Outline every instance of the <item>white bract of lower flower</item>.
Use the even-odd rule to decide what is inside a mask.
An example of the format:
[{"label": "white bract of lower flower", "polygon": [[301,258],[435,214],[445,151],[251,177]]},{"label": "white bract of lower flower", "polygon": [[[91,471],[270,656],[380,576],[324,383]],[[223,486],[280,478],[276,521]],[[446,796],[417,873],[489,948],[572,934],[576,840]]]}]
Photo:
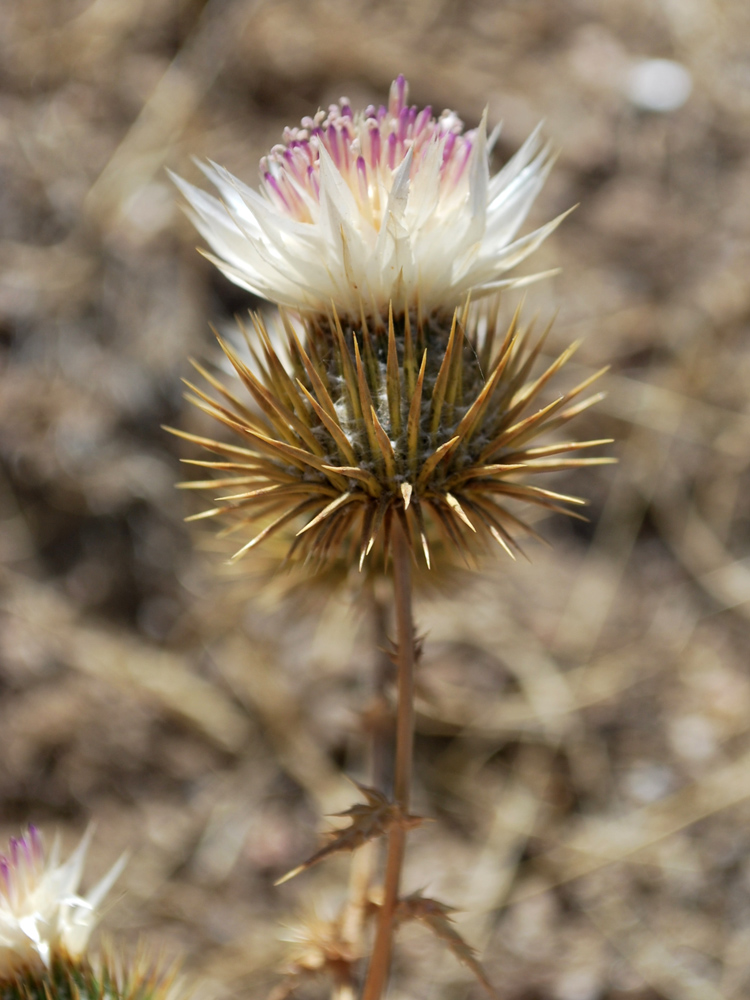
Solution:
[{"label": "white bract of lower flower", "polygon": [[396,309],[451,310],[471,291],[474,298],[534,279],[500,277],[531,254],[562,220],[562,216],[522,238],[515,238],[554,160],[538,128],[497,175],[490,177],[489,154],[497,133],[487,140],[486,112],[478,129],[467,132],[454,112],[444,111],[439,118],[407,104],[407,85],[401,76],[392,85],[388,105],[353,113],[346,99],[283,133],[285,140],[261,160],[261,190],[254,191],[215,163],[201,168],[219,191],[219,199],[176,177],[175,181],[189,203],[189,215],[216,255],[208,255],[231,281],[269,301],[305,312],[323,314],[334,305],[341,317],[387,317],[391,301]]},{"label": "white bract of lower flower", "polygon": [[39,832],[32,825],[23,837],[11,840],[7,855],[0,855],[0,977],[34,967],[40,962],[47,966],[57,953],[76,959],[85,953],[91,933],[99,919],[98,908],[123,869],[126,860],[123,856],[85,897],[77,894],[91,834],[90,830],[67,861],[60,863],[59,839],[55,840],[51,851],[46,856]]}]

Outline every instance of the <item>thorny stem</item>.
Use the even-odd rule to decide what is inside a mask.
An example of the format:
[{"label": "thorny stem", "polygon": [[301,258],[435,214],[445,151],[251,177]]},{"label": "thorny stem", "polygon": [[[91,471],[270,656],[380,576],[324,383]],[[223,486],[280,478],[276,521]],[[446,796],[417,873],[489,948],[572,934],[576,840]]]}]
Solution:
[{"label": "thorny stem", "polygon": [[[371,702],[364,716],[365,727],[370,736],[368,769],[374,789],[384,790],[391,783],[395,746],[395,717],[389,701],[388,690],[395,677],[395,667],[387,648],[388,643],[387,614],[388,604],[379,598],[372,580],[369,580],[365,592],[371,614],[373,647],[377,652]],[[348,900],[345,910],[342,930],[344,939],[350,943],[356,953],[363,954],[363,939],[379,844],[371,843],[364,845],[353,854],[350,875]]]},{"label": "thorny stem", "polygon": [[[394,517],[392,537],[393,576],[398,645],[398,663],[396,739],[396,756],[394,786],[394,799],[406,816],[409,810],[410,801],[414,734],[414,670],[415,656],[412,605],[410,554],[406,538],[399,519]],[[405,849],[406,830],[397,825],[389,835],[384,888],[384,896],[380,910],[374,945],[362,1000],[381,1000],[390,970],[394,920],[397,906],[401,873]]]},{"label": "thorny stem", "polygon": [[[363,718],[370,739],[368,769],[374,789],[384,790],[392,783],[395,755],[395,719],[388,693],[396,675],[395,665],[387,648],[389,643],[387,620],[390,601],[384,601],[378,596],[373,580],[368,580],[365,593],[371,617],[373,647],[377,656],[374,672],[372,698]],[[352,947],[354,954],[364,955],[363,941],[371,897],[371,888],[381,844],[373,842],[364,845],[353,854],[350,872],[348,899],[343,915],[342,936]]]},{"label": "thorny stem", "polygon": [[389,602],[385,602],[378,597],[373,587],[370,593],[375,645],[378,651],[378,659],[375,669],[373,700],[368,716],[369,729],[372,735],[370,770],[373,787],[384,791],[391,783],[394,768],[395,748],[395,718],[390,702],[388,692],[396,676],[393,660],[387,648],[389,643],[387,621]]}]

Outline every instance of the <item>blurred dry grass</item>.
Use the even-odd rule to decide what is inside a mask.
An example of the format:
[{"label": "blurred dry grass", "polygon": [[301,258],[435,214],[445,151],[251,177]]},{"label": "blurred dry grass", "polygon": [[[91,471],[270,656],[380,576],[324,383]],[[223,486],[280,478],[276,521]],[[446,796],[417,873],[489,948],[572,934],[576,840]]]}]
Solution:
[{"label": "blurred dry grass", "polygon": [[[580,370],[613,361],[606,402],[587,419],[594,436],[616,435],[620,466],[577,477],[576,487],[593,498],[591,528],[545,522],[554,550],[537,549],[531,566],[500,565],[455,597],[422,604],[418,614],[428,637],[421,683],[417,808],[441,819],[416,833],[406,882],[468,910],[458,924],[476,942],[506,1000],[740,1000],[750,992],[750,563],[747,559],[750,431],[750,8],[740,0],[648,0],[494,2],[322,0],[8,0],[0,6],[0,620],[0,796],[3,836],[30,818],[75,837],[91,816],[98,822],[93,875],[129,846],[135,853],[107,926],[134,940],[141,929],[173,950],[188,949],[189,967],[215,995],[265,996],[282,953],[276,924],[313,896],[323,908],[345,888],[346,868],[337,862],[273,891],[272,880],[315,847],[319,818],[352,798],[340,768],[363,775],[358,713],[368,705],[374,656],[369,626],[335,601],[314,617],[271,606],[223,584],[181,523],[186,499],[174,493],[178,447],[158,430],[162,420],[195,426],[179,396],[188,353],[215,357],[206,325],[250,304],[194,252],[194,235],[176,211],[163,166],[191,174],[189,155],[210,156],[252,182],[258,158],[288,123],[346,93],[358,104],[381,97],[395,73],[407,72],[415,102],[454,107],[472,124],[488,99],[493,117],[506,120],[500,152],[506,156],[542,117],[564,152],[535,214],[538,221],[578,201],[582,204],[543,253],[543,264],[564,263],[565,273],[530,296],[533,309],[561,308],[556,342],[583,334]],[[694,92],[683,109],[659,117],[628,105],[621,82],[632,59],[654,56],[677,58],[693,73]],[[417,927],[404,933],[398,996],[480,995]]]}]

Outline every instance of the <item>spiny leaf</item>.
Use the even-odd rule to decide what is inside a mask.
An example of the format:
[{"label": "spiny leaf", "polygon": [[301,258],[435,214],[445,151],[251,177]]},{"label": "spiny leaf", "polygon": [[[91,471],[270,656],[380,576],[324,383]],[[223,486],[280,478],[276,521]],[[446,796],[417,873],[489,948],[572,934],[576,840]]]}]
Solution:
[{"label": "spiny leaf", "polygon": [[357,516],[356,510],[361,511],[364,505],[359,502],[354,508],[350,503],[347,509],[342,512],[334,512],[336,516],[331,516],[319,524],[314,533],[304,535],[303,541],[312,540],[309,544],[310,556],[320,568],[323,565],[331,549],[341,543],[344,535],[349,532]]},{"label": "spiny leaf", "polygon": [[339,497],[338,492],[331,487],[320,483],[302,483],[298,481],[291,484],[281,483],[261,487],[241,493],[218,497],[217,502],[232,502],[235,507],[243,507],[257,500],[263,501],[272,496],[281,495],[285,497],[298,495],[313,496],[322,498]]},{"label": "spiny leaf", "polygon": [[495,502],[495,498],[475,492],[471,492],[471,503],[477,505],[487,514],[488,518],[494,518],[493,523],[504,532],[503,537],[510,541],[516,549],[528,559],[525,552],[521,548],[515,537],[504,529],[503,522],[507,522],[515,528],[544,545],[549,547],[550,543],[523,520]]},{"label": "spiny leaf", "polygon": [[[278,416],[266,398],[269,394],[262,382],[244,363],[221,336],[217,335],[217,342],[242,382],[268,420],[274,427],[278,427]],[[254,422],[258,422],[257,414]],[[292,442],[294,438],[286,438]],[[278,400],[279,405],[284,405]],[[282,423],[280,426],[287,426]]]},{"label": "spiny leaf", "polygon": [[373,349],[371,336],[366,321],[362,327],[363,357],[367,373],[368,381],[368,385],[374,385],[378,383],[380,379],[380,375],[379,364]]},{"label": "spiny leaf", "polygon": [[497,998],[498,994],[477,957],[476,949],[469,945],[456,930],[451,915],[456,912],[454,908],[417,892],[399,901],[397,912],[397,920],[402,923],[411,920],[418,920],[428,926],[439,939],[446,943],[456,958],[470,969],[480,983],[493,998]]},{"label": "spiny leaf", "polygon": [[394,828],[413,829],[425,821],[422,817],[404,813],[399,805],[389,801],[385,795],[376,789],[354,782],[366,800],[366,804],[359,803],[344,811],[334,815],[352,819],[350,826],[340,831],[330,831],[329,842],[306,861],[282,877],[275,884],[280,885],[332,855],[336,853],[355,850],[364,844],[378,837],[386,835]]},{"label": "spiny leaf", "polygon": [[488,488],[492,491],[502,492],[510,496],[516,496],[522,499],[541,498],[583,506],[587,505],[589,501],[583,498],[559,493],[528,484],[505,483],[500,482],[491,484],[479,483],[475,484],[477,488]]},{"label": "spiny leaf", "polygon": [[359,546],[359,556],[358,569],[361,574],[363,568],[364,562],[368,552],[368,545],[376,512],[375,506],[371,504],[366,507],[363,517],[362,528]]},{"label": "spiny leaf", "polygon": [[228,506],[208,509],[186,517],[184,519],[186,523],[190,523],[209,518],[225,513],[229,512],[232,508]]},{"label": "spiny leaf", "polygon": [[[264,381],[266,380],[270,381],[270,375],[266,365],[261,358],[260,351],[256,349],[259,345],[257,339],[250,334],[241,318],[237,317],[238,326],[243,336],[244,341],[250,355],[256,367],[256,371]],[[211,329],[217,339],[221,338],[218,331],[212,324]]]},{"label": "spiny leaf", "polygon": [[514,561],[516,561],[516,557],[509,545],[510,537],[506,532],[507,542],[506,539],[501,532],[499,528],[493,525],[490,525],[489,530],[493,537],[510,558]]}]

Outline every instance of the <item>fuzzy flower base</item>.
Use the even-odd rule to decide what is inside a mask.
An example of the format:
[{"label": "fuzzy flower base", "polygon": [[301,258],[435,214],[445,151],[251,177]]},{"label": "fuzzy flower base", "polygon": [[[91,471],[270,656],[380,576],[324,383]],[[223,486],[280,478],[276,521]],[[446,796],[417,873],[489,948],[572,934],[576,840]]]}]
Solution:
[{"label": "fuzzy flower base", "polygon": [[[247,396],[231,391],[201,367],[196,366],[218,394],[215,399],[193,385],[192,401],[235,433],[232,443],[176,432],[222,456],[221,461],[192,463],[210,468],[218,478],[183,485],[219,493],[218,505],[197,516],[228,518],[231,532],[253,533],[236,551],[236,559],[275,536],[286,546],[285,563],[305,568],[305,574],[326,572],[337,565],[378,573],[387,565],[393,520],[400,519],[416,561],[434,572],[462,561],[470,566],[496,542],[509,556],[521,550],[518,536],[537,536],[518,506],[527,504],[572,515],[584,501],[535,484],[538,475],[607,462],[611,459],[571,457],[571,453],[608,442],[567,440],[556,433],[599,396],[580,398],[596,376],[540,406],[543,392],[573,351],[570,347],[536,377],[532,374],[547,333],[535,338],[530,327],[522,328],[517,315],[507,330],[500,329],[496,314],[465,311],[462,316],[439,314],[421,320],[406,313],[380,328],[341,323],[336,315],[307,324],[304,346],[287,321],[289,360],[279,357],[260,318],[255,318],[255,337],[247,337],[253,368],[222,343]],[[539,436],[556,436],[539,445]]]}]

